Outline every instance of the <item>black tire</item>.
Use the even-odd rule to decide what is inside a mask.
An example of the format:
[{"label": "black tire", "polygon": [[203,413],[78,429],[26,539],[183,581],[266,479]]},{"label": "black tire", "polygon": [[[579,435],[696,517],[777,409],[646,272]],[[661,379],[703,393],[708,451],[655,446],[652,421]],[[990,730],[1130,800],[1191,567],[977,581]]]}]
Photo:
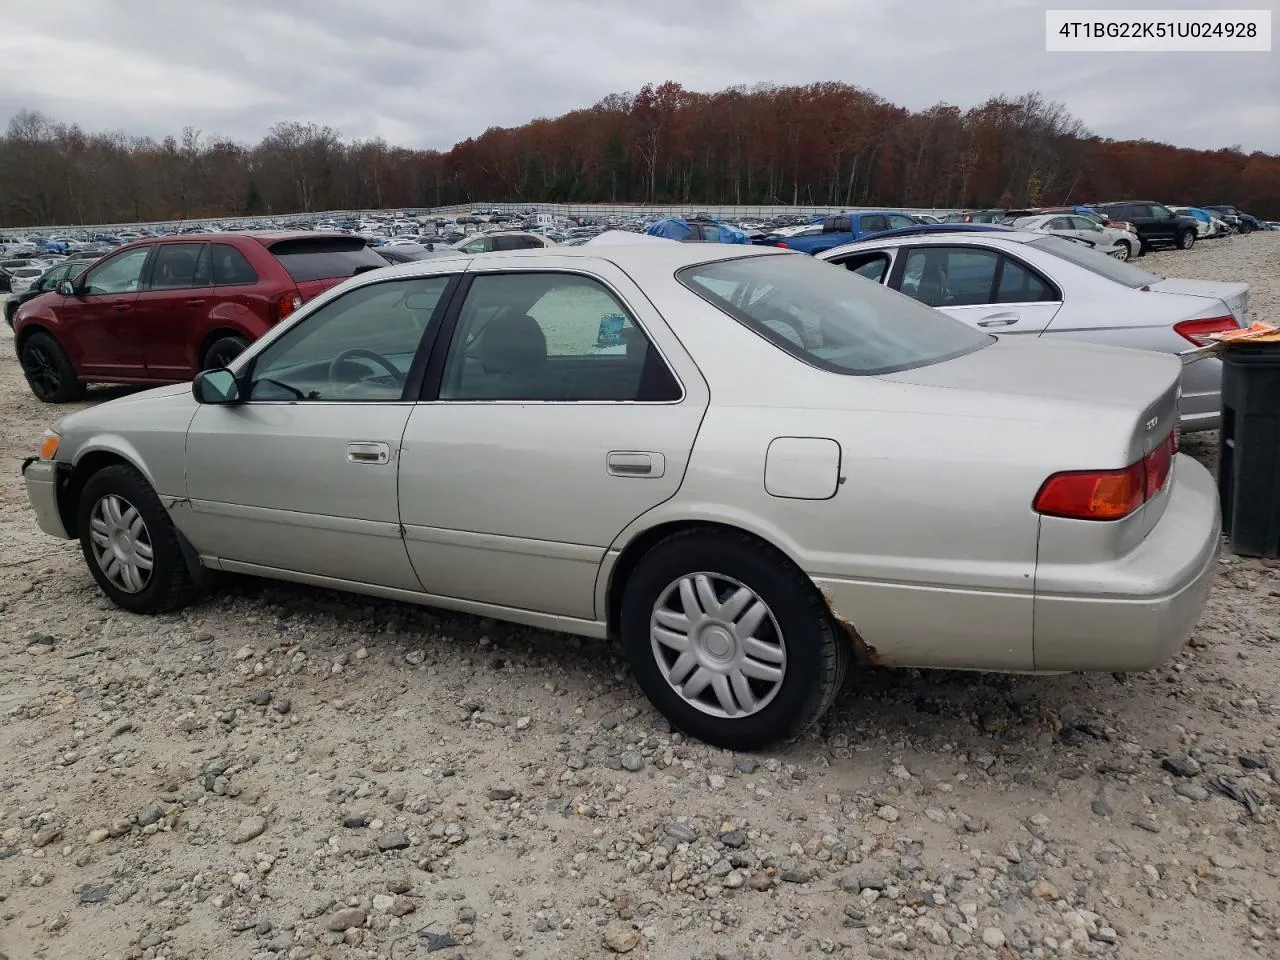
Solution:
[{"label": "black tire", "polygon": [[1189,250],[1194,246],[1196,239],[1196,234],[1194,230],[1185,230],[1179,234],[1177,244],[1178,248],[1182,250]]},{"label": "black tire", "polygon": [[217,369],[226,366],[249,346],[249,340],[243,337],[235,336],[227,336],[218,339],[211,344],[201,359],[201,370]]},{"label": "black tire", "polygon": [[[744,534],[692,530],[675,534],[657,544],[640,560],[624,587],[620,622],[622,646],[642,690],[662,714],[676,727],[709,744],[737,750],[754,750],[799,736],[828,710],[842,686],[852,658],[852,643],[838,630],[815,585],[781,553]],[[669,587],[684,576],[701,572],[727,577],[748,588],[769,608],[785,646],[786,665],[775,694],[760,711],[736,718],[712,715],[693,705],[672,687],[651,641],[650,626],[655,606]]]},{"label": "black tire", "polygon": [[12,330],[15,324],[15,320],[18,304],[15,300],[10,299],[5,302],[4,309],[5,320]]},{"label": "black tire", "polygon": [[[117,463],[92,475],[84,485],[77,507],[77,523],[83,555],[92,575],[100,587],[115,604],[131,612],[149,614],[166,612],[186,605],[199,596],[200,588],[193,580],[185,563],[177,531],[151,485],[134,467]],[[145,585],[134,593],[124,590],[109,578],[96,554],[93,539],[92,513],[100,500],[112,496],[136,509],[145,525],[143,531],[151,549],[153,565]]]},{"label": "black tire", "polygon": [[1240,228],[1239,232],[1243,235],[1250,233],[1254,230],[1254,227],[1248,223],[1242,222]]},{"label": "black tire", "polygon": [[1133,244],[1126,241],[1120,241],[1119,246],[1121,248],[1125,251],[1124,257],[1116,257],[1122,262],[1126,262],[1134,257],[1135,253],[1134,252]]},{"label": "black tire", "polygon": [[78,401],[84,397],[85,385],[79,381],[72,365],[64,350],[53,336],[39,330],[23,341],[19,354],[20,363],[32,393],[40,400],[47,403],[62,403]]}]

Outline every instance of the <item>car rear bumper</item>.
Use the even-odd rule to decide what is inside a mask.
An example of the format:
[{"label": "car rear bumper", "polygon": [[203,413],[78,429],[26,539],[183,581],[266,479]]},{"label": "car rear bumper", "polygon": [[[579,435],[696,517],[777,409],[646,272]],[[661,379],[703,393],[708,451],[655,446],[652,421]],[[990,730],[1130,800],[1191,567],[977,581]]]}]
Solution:
[{"label": "car rear bumper", "polygon": [[61,480],[59,472],[61,466],[58,462],[30,458],[23,463],[22,472],[28,496],[39,527],[44,533],[63,539],[71,539],[62,518],[59,500],[59,493]]},{"label": "car rear bumper", "polygon": [[[1037,671],[1095,670],[1100,671],[1140,671],[1159,666],[1175,654],[1192,631],[1200,615],[1216,572],[1221,526],[1218,495],[1213,478],[1203,466],[1185,455],[1179,455],[1169,498],[1162,516],[1144,539],[1126,555],[1105,563],[1055,566],[1051,572],[1038,569],[1034,610],[1034,662]],[[1042,523],[1084,523],[1043,518]]]}]

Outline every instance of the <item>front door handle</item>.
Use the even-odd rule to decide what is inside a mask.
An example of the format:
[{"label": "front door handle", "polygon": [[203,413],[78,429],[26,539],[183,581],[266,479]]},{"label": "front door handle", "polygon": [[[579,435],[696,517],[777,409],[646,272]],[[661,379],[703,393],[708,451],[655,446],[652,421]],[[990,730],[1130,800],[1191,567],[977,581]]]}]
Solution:
[{"label": "front door handle", "polygon": [[1020,321],[1020,314],[1013,312],[1007,312],[989,315],[978,322],[977,325],[981,327],[999,327],[1010,326]]},{"label": "front door handle", "polygon": [[607,454],[606,462],[607,470],[611,475],[623,477],[638,477],[655,478],[663,476],[665,469],[665,457],[661,453],[638,451],[612,451]]},{"label": "front door handle", "polygon": [[186,301],[187,305],[195,306],[202,305],[206,302],[204,299],[189,299]]},{"label": "front door handle", "polygon": [[358,442],[350,442],[347,447],[347,460],[352,463],[378,465],[388,463],[390,459],[390,448],[387,442],[362,441]]},{"label": "front door handle", "polygon": [[117,304],[113,306],[113,310],[117,312],[124,312],[130,309],[130,304]]}]

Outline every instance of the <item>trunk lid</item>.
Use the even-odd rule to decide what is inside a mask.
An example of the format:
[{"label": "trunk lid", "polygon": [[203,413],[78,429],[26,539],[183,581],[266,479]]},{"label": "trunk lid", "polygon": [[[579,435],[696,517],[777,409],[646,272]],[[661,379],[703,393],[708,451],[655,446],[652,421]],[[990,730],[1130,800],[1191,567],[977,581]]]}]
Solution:
[{"label": "trunk lid", "polygon": [[1246,320],[1249,290],[1249,284],[1244,282],[1232,282],[1177,278],[1166,278],[1149,285],[1151,292],[1194,296],[1223,302],[1241,327],[1248,325]]}]

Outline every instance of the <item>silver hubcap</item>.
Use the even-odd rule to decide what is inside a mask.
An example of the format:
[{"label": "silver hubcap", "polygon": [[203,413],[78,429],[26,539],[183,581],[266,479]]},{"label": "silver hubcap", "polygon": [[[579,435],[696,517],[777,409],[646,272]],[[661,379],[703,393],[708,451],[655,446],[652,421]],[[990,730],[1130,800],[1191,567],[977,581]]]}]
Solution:
[{"label": "silver hubcap", "polygon": [[102,572],[113,585],[127,593],[137,593],[143,590],[149,581],[154,563],[153,549],[147,528],[138,510],[125,499],[117,495],[107,495],[98,500],[90,513],[90,538],[95,559]]},{"label": "silver hubcap", "polygon": [[669,685],[689,704],[701,712],[717,717],[740,718],[754,714],[767,707],[780,690],[786,671],[786,649],[782,634],[769,607],[751,589],[727,576],[709,573],[694,573],[675,580],[662,592],[652,611],[650,628],[652,652]]}]

